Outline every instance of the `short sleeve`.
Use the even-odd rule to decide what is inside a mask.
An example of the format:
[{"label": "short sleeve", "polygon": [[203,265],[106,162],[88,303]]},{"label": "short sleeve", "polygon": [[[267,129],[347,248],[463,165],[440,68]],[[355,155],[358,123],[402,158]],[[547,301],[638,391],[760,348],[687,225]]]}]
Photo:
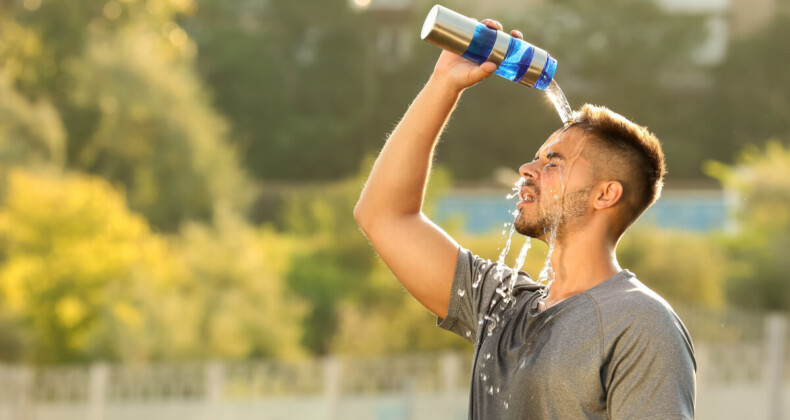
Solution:
[{"label": "short sleeve", "polygon": [[[473,344],[476,342],[480,325],[484,315],[487,311],[498,287],[504,282],[509,281],[512,273],[512,269],[497,270],[497,264],[482,258],[463,248],[459,249],[446,319],[438,318],[437,325],[460,336]],[[519,271],[519,281],[529,281],[528,276],[525,272]]]},{"label": "short sleeve", "polygon": [[693,347],[689,334],[676,314],[660,305],[648,305],[634,314],[629,326],[619,335],[611,348],[610,358],[604,367],[607,378],[607,405],[611,419],[657,420],[662,419],[690,420],[694,418],[694,410],[696,386],[695,379],[696,364]]}]

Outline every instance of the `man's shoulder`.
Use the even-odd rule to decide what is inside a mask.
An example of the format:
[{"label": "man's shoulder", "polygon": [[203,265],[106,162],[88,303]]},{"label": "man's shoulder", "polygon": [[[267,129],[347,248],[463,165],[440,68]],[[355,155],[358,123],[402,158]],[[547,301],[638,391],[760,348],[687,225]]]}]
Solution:
[{"label": "man's shoulder", "polygon": [[624,270],[603,287],[591,289],[587,292],[590,298],[596,303],[603,324],[612,323],[620,324],[625,323],[631,327],[649,327],[674,326],[681,321],[669,303],[662,297],[639,280],[634,274],[627,270]]}]

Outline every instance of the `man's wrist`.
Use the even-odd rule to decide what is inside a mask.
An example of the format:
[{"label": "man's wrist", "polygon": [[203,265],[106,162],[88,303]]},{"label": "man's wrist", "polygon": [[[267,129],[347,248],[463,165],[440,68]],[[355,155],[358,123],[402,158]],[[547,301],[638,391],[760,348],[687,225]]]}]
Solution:
[{"label": "man's wrist", "polygon": [[430,90],[434,93],[440,93],[448,97],[448,98],[457,100],[465,89],[465,87],[459,86],[451,82],[448,78],[434,75],[433,73],[426,84],[425,90]]}]

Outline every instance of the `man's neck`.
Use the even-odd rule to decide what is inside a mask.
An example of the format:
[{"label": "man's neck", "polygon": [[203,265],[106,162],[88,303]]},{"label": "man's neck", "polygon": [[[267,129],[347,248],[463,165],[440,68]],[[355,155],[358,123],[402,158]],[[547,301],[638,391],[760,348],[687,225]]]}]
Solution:
[{"label": "man's neck", "polygon": [[558,240],[552,255],[551,262],[555,278],[548,295],[543,301],[542,310],[552,306],[572,296],[585,291],[597,285],[622,270],[616,260],[615,249],[616,243],[597,237],[575,237],[571,240]]}]

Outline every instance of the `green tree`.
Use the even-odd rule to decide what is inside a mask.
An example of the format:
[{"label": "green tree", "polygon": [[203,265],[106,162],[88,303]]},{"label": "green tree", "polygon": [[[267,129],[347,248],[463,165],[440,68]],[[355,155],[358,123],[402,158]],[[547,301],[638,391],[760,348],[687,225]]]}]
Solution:
[{"label": "green tree", "polygon": [[43,99],[33,103],[13,89],[11,79],[7,74],[0,71],[0,168],[8,168],[14,166],[47,166],[62,167],[65,160],[65,133],[58,114],[49,102]]},{"label": "green tree", "polygon": [[[338,343],[338,334],[345,336],[348,332],[346,324],[360,313],[378,312],[381,308],[387,316],[372,316],[361,321],[376,325],[392,315],[384,308],[401,308],[416,316],[427,316],[427,310],[411,307],[404,299],[411,298],[404,294],[397,280],[383,267],[353,218],[353,209],[361,191],[362,175],[354,178],[292,192],[282,215],[282,224],[285,230],[305,238],[305,246],[294,255],[286,280],[290,289],[308,303],[303,339],[304,346],[315,354],[324,354],[332,350],[352,351],[360,349]],[[441,168],[435,168],[428,193],[427,208],[429,212],[434,197],[449,185],[449,173]],[[409,334],[413,329],[398,329],[392,334]],[[371,167],[372,162],[369,158],[366,167]],[[364,327],[368,331],[374,331],[372,327]],[[366,340],[360,333],[359,340]],[[362,170],[366,175],[370,170]]]},{"label": "green tree", "polygon": [[152,343],[146,340],[148,327],[158,324],[159,320],[148,317],[146,295],[154,291],[163,293],[175,284],[175,276],[169,249],[163,238],[151,233],[145,220],[127,209],[124,199],[106,182],[94,176],[37,173],[16,169],[9,174],[7,193],[0,211],[0,254],[3,263],[0,267],[0,298],[3,317],[14,321],[19,347],[25,350],[20,355],[25,361],[43,363],[67,362],[94,359],[141,359],[150,355]]},{"label": "green tree", "polygon": [[715,235],[660,229],[636,225],[629,230],[618,247],[618,259],[622,266],[634,272],[642,282],[672,303],[692,304],[699,307],[718,308],[724,304],[725,300],[724,292],[728,269],[727,254]]},{"label": "green tree", "polygon": [[[232,4],[215,0],[201,0],[196,15],[184,19],[184,26],[199,46],[199,71],[215,93],[218,107],[231,119],[251,171],[263,179],[303,180],[317,177],[336,179],[350,175],[363,155],[379,148],[382,140],[430,74],[440,50],[420,40],[419,28],[432,3],[416,0],[405,12],[353,12],[345,0]],[[674,126],[685,110],[675,105],[684,89],[666,89],[666,74],[678,74],[680,79],[689,69],[690,53],[702,28],[702,19],[663,12],[651,0],[626,3],[610,0],[593,4],[576,0],[540,4],[530,8],[490,12],[508,27],[522,28],[528,40],[550,51],[560,61],[558,77],[575,107],[586,101],[603,103],[674,136]],[[514,155],[530,155],[545,137],[560,125],[560,119],[542,95],[495,77],[469,92],[449,128],[448,139],[454,144],[438,156],[461,180],[487,176],[498,166],[519,164]],[[456,0],[444,4],[470,15],[476,9],[466,1]],[[478,153],[485,138],[485,153]],[[674,140],[667,145],[674,150]]]},{"label": "green tree", "polygon": [[225,121],[212,110],[190,66],[174,48],[171,41],[141,25],[130,25],[107,38],[92,38],[81,60],[72,66],[76,86],[73,92],[75,103],[101,111],[96,128],[80,152],[73,157],[76,164],[127,187],[131,208],[144,213],[154,225],[171,230],[184,220],[209,220],[216,207],[243,210],[250,197],[250,191],[233,151],[225,141],[227,129]]},{"label": "green tree", "polygon": [[358,147],[370,139],[360,137],[358,130],[372,110],[370,101],[366,99],[365,80],[376,75],[368,64],[375,64],[369,54],[375,32],[370,21],[352,12],[346,0],[250,2],[243,4],[214,0],[201,0],[196,15],[184,19],[184,24],[199,46],[198,64],[201,74],[213,90],[217,105],[233,122],[234,132],[252,173],[267,179],[307,179],[350,176],[365,151]]},{"label": "green tree", "polygon": [[363,235],[359,233],[352,216],[353,208],[359,193],[358,180],[349,180],[318,188],[312,188],[293,193],[282,214],[287,231],[308,238],[306,246],[294,255],[286,280],[289,287],[294,293],[309,303],[302,340],[305,346],[314,353],[323,354],[329,350],[331,341],[338,328],[338,308],[341,303],[356,296],[360,299],[371,292],[369,277],[375,262],[375,256]]},{"label": "green tree", "polygon": [[734,218],[737,223],[737,231],[726,239],[730,258],[732,262],[727,285],[728,299],[745,308],[790,311],[790,284],[787,279],[787,274],[790,270],[790,263],[786,255],[790,245],[790,149],[776,141],[769,141],[763,151],[753,145],[744,148],[735,164],[730,166],[714,162],[707,163],[707,172],[719,180],[725,188],[736,197]]},{"label": "green tree", "polygon": [[284,282],[292,256],[304,241],[291,235],[280,234],[269,228],[256,230],[232,212],[220,212],[215,217],[215,223],[211,226],[194,223],[188,224],[174,242],[186,269],[186,278],[183,284],[181,299],[182,309],[172,313],[170,328],[178,329],[180,324],[192,336],[184,338],[192,355],[200,357],[244,358],[253,357],[296,358],[304,353],[300,343],[304,315],[306,308],[305,301],[289,292]]},{"label": "green tree", "polygon": [[704,151],[704,158],[731,162],[741,149],[771,138],[784,139],[785,145],[790,135],[790,87],[785,70],[790,64],[790,56],[783,40],[790,38],[790,14],[778,14],[771,22],[759,31],[747,37],[733,39],[728,48],[726,59],[713,73],[714,87],[700,109],[694,112],[697,119],[712,121],[712,124],[698,124],[689,128],[695,130],[695,144]]},{"label": "green tree", "polygon": [[171,231],[187,220],[209,220],[217,207],[245,210],[251,194],[245,176],[239,168],[235,152],[229,147],[227,123],[210,107],[210,100],[193,71],[195,47],[184,30],[173,21],[180,14],[192,13],[195,5],[189,0],[106,1],[80,0],[72,2],[25,2],[16,6],[0,3],[0,61],[13,89],[32,103],[52,103],[66,131],[65,163],[70,167],[104,176],[127,191],[131,207],[145,215],[156,227]]},{"label": "green tree", "polygon": [[123,195],[97,176],[15,169],[10,172],[6,197],[0,209],[0,326],[0,359],[44,363],[57,363],[96,360],[148,361],[152,360],[219,357],[228,358],[263,357],[292,358],[304,353],[299,343],[304,303],[286,291],[283,281],[291,256],[300,244],[300,239],[276,233],[271,229],[256,230],[228,211],[217,213],[215,225],[188,223],[180,236],[167,238],[152,232],[144,218],[128,209]]}]

